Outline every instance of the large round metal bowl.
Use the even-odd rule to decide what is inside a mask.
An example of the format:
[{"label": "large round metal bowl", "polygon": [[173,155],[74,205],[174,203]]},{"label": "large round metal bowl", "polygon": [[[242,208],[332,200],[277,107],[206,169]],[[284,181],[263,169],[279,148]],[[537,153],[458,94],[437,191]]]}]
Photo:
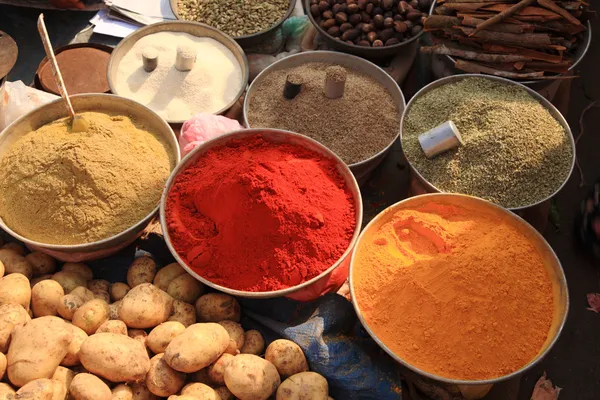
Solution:
[{"label": "large round metal bowl", "polygon": [[[173,171],[166,185],[160,204],[160,219],[165,242],[178,263],[184,267],[192,276],[208,286],[231,295],[247,298],[270,298],[283,296],[302,301],[312,300],[327,292],[338,290],[347,277],[350,260],[350,255],[358,238],[361,228],[363,212],[361,195],[358,185],[353,175],[341,159],[321,144],[307,137],[288,131],[269,129],[245,129],[226,134],[201,144],[189,153]],[[204,278],[194,271],[177,252],[172,244],[166,219],[166,201],[172,186],[180,173],[200,159],[210,150],[224,145],[232,140],[247,138],[259,134],[266,140],[276,143],[288,143],[308,149],[335,161],[338,169],[353,197],[355,210],[355,228],[350,244],[339,260],[326,270],[317,276],[296,286],[276,291],[262,292],[241,291],[218,285]]]},{"label": "large round metal bowl", "polygon": [[[355,71],[363,73],[373,78],[388,90],[401,115],[404,111],[406,103],[402,92],[396,81],[382,69],[376,65],[364,59],[352,55],[328,51],[314,51],[292,55],[274,63],[260,73],[251,84],[247,92],[244,102],[243,113],[245,126],[251,128],[248,119],[248,109],[253,96],[256,92],[259,85],[269,74],[276,71],[295,67],[309,63],[319,62],[340,65]],[[383,160],[400,134],[400,129],[389,144],[378,153],[365,160],[348,165],[361,186],[369,177],[372,172]]]},{"label": "large round metal bowl", "polygon": [[[112,93],[119,95],[116,85],[116,77],[120,62],[138,40],[145,36],[161,32],[180,32],[187,33],[194,36],[211,38],[219,42],[225,46],[233,53],[237,60],[242,71],[242,84],[237,94],[226,106],[213,114],[223,114],[233,106],[239,99],[246,89],[249,75],[249,66],[245,53],[237,43],[230,37],[215,28],[200,23],[181,21],[170,21],[153,24],[139,29],[124,38],[113,51],[108,64],[107,73],[108,84]],[[167,120],[168,123],[179,124],[185,122],[185,120]]]},{"label": "large round metal bowl", "polygon": [[[540,234],[522,219],[509,211],[488,201],[471,196],[456,194],[427,194],[406,199],[389,207],[376,216],[364,229],[353,252],[350,266],[349,281],[350,291],[354,308],[363,326],[380,347],[395,360],[416,373],[439,382],[462,386],[480,386],[492,384],[513,378],[525,372],[540,362],[557,341],[566,321],[569,307],[568,287],[562,267],[558,258],[550,246]],[[403,208],[429,202],[448,204],[455,204],[458,200],[461,204],[470,203],[482,207],[514,223],[535,247],[540,254],[545,263],[548,274],[553,286],[553,296],[554,310],[553,321],[545,343],[533,359],[516,371],[506,375],[486,380],[464,380],[452,379],[436,375],[418,368],[408,362],[396,354],[380,340],[370,328],[362,314],[360,302],[356,295],[356,290],[353,284],[353,273],[357,267],[355,263],[356,254],[360,251],[360,243],[369,232],[388,222],[397,211]],[[525,308],[522,313],[528,313]]]},{"label": "large round metal bowl", "polygon": [[[574,168],[576,159],[576,149],[574,139],[569,125],[558,109],[548,100],[532,89],[520,83],[507,79],[493,76],[478,74],[459,74],[439,79],[425,86],[414,95],[407,105],[404,111],[401,122],[401,130],[400,139],[402,140],[404,125],[404,121],[415,101],[427,93],[441,86],[457,82],[468,78],[489,79],[520,87],[528,92],[531,96],[542,104],[559,123],[563,127],[571,145],[573,156],[569,173],[564,181],[550,196],[541,199],[534,203],[510,209],[516,211],[523,210],[543,203],[556,195],[564,186],[568,180]],[[436,187],[427,180],[409,161],[411,171],[416,175],[417,179],[428,192],[437,193],[442,191]]]},{"label": "large round metal bowl", "polygon": [[[0,217],[0,228],[24,243],[32,249],[38,250],[64,261],[73,262],[88,261],[108,256],[117,252],[131,243],[140,235],[158,211],[158,201],[156,207],[149,214],[133,226],[118,234],[102,240],[90,243],[75,245],[60,245],[43,243],[32,240],[17,233],[12,229]],[[82,94],[70,96],[75,112],[90,111],[112,113],[126,115],[144,124],[147,129],[163,138],[168,143],[175,164],[180,161],[179,148],[177,139],[173,131],[166,122],[150,109],[132,100],[109,94]],[[16,120],[0,133],[0,159],[11,148],[12,144],[28,133],[46,124],[61,118],[68,116],[63,100],[59,99],[50,103],[37,108]]]}]

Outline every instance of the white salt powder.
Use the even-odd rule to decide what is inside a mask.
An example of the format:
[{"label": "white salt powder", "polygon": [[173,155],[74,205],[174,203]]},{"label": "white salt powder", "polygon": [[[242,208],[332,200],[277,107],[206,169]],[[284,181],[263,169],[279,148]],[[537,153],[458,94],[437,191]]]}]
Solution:
[{"label": "white salt powder", "polygon": [[[119,65],[116,78],[116,90],[118,94],[135,100],[149,107],[166,120],[175,121],[186,120],[197,113],[202,112],[214,113],[222,109],[234,100],[242,87],[242,69],[234,54],[225,46],[212,38],[203,38],[180,32],[161,32],[143,37],[134,44],[122,59]],[[175,63],[178,46],[191,46],[197,50],[197,60],[192,70],[184,72],[178,71],[175,67]],[[153,72],[146,72],[143,68],[142,53],[149,45],[158,51],[158,66]]]}]

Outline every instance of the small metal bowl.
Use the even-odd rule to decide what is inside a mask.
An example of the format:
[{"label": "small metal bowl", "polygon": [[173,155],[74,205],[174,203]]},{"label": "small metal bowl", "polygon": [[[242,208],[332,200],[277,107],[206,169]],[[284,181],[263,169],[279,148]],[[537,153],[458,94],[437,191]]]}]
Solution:
[{"label": "small metal bowl", "polygon": [[[245,126],[251,128],[248,119],[248,111],[250,102],[260,83],[271,73],[279,70],[291,68],[310,63],[316,62],[334,64],[343,66],[352,70],[360,72],[373,78],[385,88],[389,92],[397,106],[398,112],[402,115],[406,105],[402,91],[395,80],[382,69],[376,65],[364,59],[352,55],[329,51],[312,51],[293,55],[276,62],[265,69],[257,76],[248,89],[244,102],[243,113]],[[389,152],[392,146],[397,140],[400,134],[400,129],[397,135],[394,136],[386,147],[376,154],[365,160],[349,165],[350,169],[355,176],[360,185],[366,182],[375,168],[381,163]]]},{"label": "small metal bowl", "polygon": [[[229,49],[233,53],[237,60],[242,71],[242,84],[237,94],[230,103],[213,114],[223,114],[233,106],[243,94],[246,89],[249,75],[249,66],[245,53],[237,43],[230,37],[215,28],[200,23],[181,21],[170,21],[153,24],[139,29],[132,33],[122,40],[112,53],[108,65],[108,83],[112,93],[119,94],[116,88],[116,77],[120,62],[138,40],[145,36],[161,32],[176,32],[187,33],[194,36],[211,38],[221,43]],[[167,120],[167,122],[174,124],[181,124],[186,120]]]},{"label": "small metal bowl", "polygon": [[[19,240],[25,243],[29,248],[46,253],[62,261],[75,262],[88,261],[109,256],[117,252],[131,243],[139,236],[155,215],[158,210],[158,202],[156,207],[145,217],[133,226],[122,232],[106,239],[90,243],[75,245],[60,245],[43,243],[31,240],[15,232],[0,217],[0,228]],[[178,142],[173,131],[167,123],[150,109],[132,100],[109,94],[81,94],[70,96],[72,104],[76,112],[92,111],[99,112],[114,113],[129,116],[143,124],[151,131],[165,139],[169,145],[175,166],[179,162],[180,158]],[[35,130],[48,123],[69,116],[61,98],[52,102],[35,109],[12,123],[0,133],[0,158],[7,153],[14,143],[28,133]]]},{"label": "small metal bowl", "polygon": [[[548,100],[532,89],[520,83],[504,78],[480,74],[458,74],[439,79],[425,86],[414,95],[407,105],[402,116],[400,139],[402,143],[402,137],[404,126],[404,121],[414,103],[421,97],[431,91],[443,85],[455,83],[468,78],[487,79],[505,83],[509,85],[517,86],[525,90],[544,107],[548,110],[550,114],[554,117],[563,128],[572,148],[573,156],[569,173],[564,181],[551,195],[541,199],[534,203],[512,208],[509,210],[516,211],[527,209],[543,203],[556,195],[564,186],[568,180],[574,168],[576,159],[576,149],[574,139],[569,125],[558,109]],[[435,193],[443,192],[428,181],[407,158],[412,172],[415,174],[417,179],[428,192]]]},{"label": "small metal bowl", "polygon": [[[342,160],[325,147],[313,139],[288,131],[269,129],[245,129],[226,134],[201,144],[189,153],[173,171],[166,185],[160,204],[160,220],[165,242],[177,262],[185,268],[187,272],[206,285],[225,293],[235,296],[247,298],[271,298],[283,296],[302,301],[308,301],[318,298],[321,293],[334,291],[340,288],[331,286],[330,278],[334,276],[336,283],[342,275],[342,283],[347,278],[350,259],[350,255],[358,238],[361,228],[363,212],[360,190],[354,177]],[[253,292],[237,290],[218,285],[204,278],[187,265],[172,245],[166,218],[166,204],[169,193],[178,175],[201,158],[210,150],[224,145],[232,140],[244,139],[259,134],[266,140],[276,143],[288,143],[308,149],[335,161],[338,171],[344,179],[347,186],[352,194],[355,210],[355,228],[350,244],[339,260],[326,270],[314,278],[295,286],[281,290],[265,292]]]},{"label": "small metal bowl", "polygon": [[[482,386],[498,383],[518,376],[529,370],[546,356],[558,339],[566,322],[569,306],[568,286],[561,263],[551,247],[539,233],[524,220],[504,208],[482,199],[470,196],[458,194],[427,194],[406,199],[389,207],[376,216],[365,228],[361,234],[352,254],[349,277],[349,285],[353,306],[362,325],[379,346],[395,360],[416,373],[438,382],[461,386]],[[553,321],[546,341],[534,359],[516,371],[506,375],[486,380],[463,380],[447,378],[425,371],[414,366],[396,354],[380,340],[370,328],[362,314],[360,306],[360,301],[356,296],[353,279],[353,271],[357,268],[355,262],[357,254],[360,250],[361,241],[366,237],[367,233],[379,227],[388,221],[400,209],[416,205],[420,205],[429,202],[448,204],[465,203],[475,204],[479,207],[484,207],[502,217],[512,221],[530,241],[541,255],[553,286],[554,310]],[[527,314],[527,309],[522,311]]]}]

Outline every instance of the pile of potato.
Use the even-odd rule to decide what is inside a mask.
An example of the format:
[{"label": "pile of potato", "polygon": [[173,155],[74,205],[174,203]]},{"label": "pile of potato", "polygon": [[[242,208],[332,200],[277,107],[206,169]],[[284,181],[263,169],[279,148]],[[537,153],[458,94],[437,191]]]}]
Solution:
[{"label": "pile of potato", "polygon": [[240,324],[240,306],[236,299],[223,293],[205,293],[205,287],[176,263],[168,265],[158,271],[153,260],[145,256],[137,258],[127,271],[127,283],[93,279],[92,269],[81,263],[65,263],[57,273],[57,262],[49,256],[38,252],[27,253],[21,245],[10,243],[0,249],[0,400],[19,399],[50,400],[146,400],[164,398],[171,400],[256,400],[272,398],[279,400],[328,400],[328,383],[322,376],[309,370],[305,356],[299,346],[289,340],[275,340],[265,349],[264,339],[258,331],[250,330],[245,332]]}]

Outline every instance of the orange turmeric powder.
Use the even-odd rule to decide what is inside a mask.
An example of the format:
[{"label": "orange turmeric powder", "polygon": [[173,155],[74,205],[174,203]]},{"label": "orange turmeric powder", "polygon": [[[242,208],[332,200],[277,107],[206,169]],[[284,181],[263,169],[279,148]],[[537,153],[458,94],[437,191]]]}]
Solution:
[{"label": "orange turmeric powder", "polygon": [[467,380],[484,380],[512,373],[530,362],[543,348],[553,321],[553,285],[541,255],[529,237],[510,217],[474,198],[424,197],[414,199],[370,226],[359,243],[352,270],[352,285],[353,295],[369,328],[394,353],[416,368],[445,378]]}]

